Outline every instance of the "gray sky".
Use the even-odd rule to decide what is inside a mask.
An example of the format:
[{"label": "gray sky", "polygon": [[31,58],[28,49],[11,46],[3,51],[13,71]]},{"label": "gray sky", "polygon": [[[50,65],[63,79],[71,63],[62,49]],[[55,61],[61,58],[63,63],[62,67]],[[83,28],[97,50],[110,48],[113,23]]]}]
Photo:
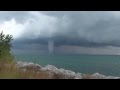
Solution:
[{"label": "gray sky", "polygon": [[[28,44],[30,48],[33,48],[33,52],[35,50],[41,50],[41,47],[46,46],[47,44],[48,39],[52,38],[54,41],[56,47],[60,47],[61,45],[72,46],[76,46],[89,48],[97,48],[102,47],[102,49],[106,47],[107,48],[111,49],[111,52],[115,50],[115,51],[117,50],[112,47],[118,48],[119,51],[120,43],[120,12],[118,11],[4,11],[6,12],[2,11],[0,13],[0,31],[2,31],[3,30],[5,34],[12,34],[14,38],[13,45],[15,49],[22,48],[26,48],[27,51],[27,48]],[[83,53],[85,48],[81,48],[84,50],[81,50]],[[34,48],[36,47],[37,49]]]}]

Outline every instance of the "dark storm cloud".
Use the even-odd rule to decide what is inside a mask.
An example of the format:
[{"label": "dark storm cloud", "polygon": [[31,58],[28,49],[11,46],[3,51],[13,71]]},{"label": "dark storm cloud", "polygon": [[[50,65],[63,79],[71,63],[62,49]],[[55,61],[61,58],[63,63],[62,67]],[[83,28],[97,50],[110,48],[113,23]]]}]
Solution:
[{"label": "dark storm cloud", "polygon": [[21,45],[19,44],[28,44],[28,45],[33,43],[38,44],[46,45],[48,40],[51,38],[52,39],[53,39],[56,46],[61,45],[71,45],[90,46],[96,46],[94,47],[101,46],[120,46],[120,37],[119,39],[120,33],[120,18],[119,14],[120,12],[116,12],[98,11],[99,12],[95,11],[51,11],[31,12],[24,12],[20,11],[22,12],[0,12],[0,18],[2,22],[3,17],[7,17],[10,19],[5,19],[8,21],[12,19],[13,17],[17,23],[15,24],[17,27],[18,23],[22,23],[21,25],[22,29],[18,29],[23,33],[20,33],[19,38],[15,39],[16,45],[19,46]]},{"label": "dark storm cloud", "polygon": [[50,16],[58,17],[59,18],[57,26],[58,27],[54,37],[58,39],[57,41],[58,43],[69,44],[86,45],[84,46],[89,45],[87,46],[92,45],[119,45],[118,41],[120,41],[119,37],[120,33],[120,29],[119,31],[120,26],[119,23],[120,23],[120,19],[115,17],[111,12],[96,12],[92,11],[86,12],[87,11],[79,12],[74,11],[72,12],[44,12],[44,14],[46,14]]}]

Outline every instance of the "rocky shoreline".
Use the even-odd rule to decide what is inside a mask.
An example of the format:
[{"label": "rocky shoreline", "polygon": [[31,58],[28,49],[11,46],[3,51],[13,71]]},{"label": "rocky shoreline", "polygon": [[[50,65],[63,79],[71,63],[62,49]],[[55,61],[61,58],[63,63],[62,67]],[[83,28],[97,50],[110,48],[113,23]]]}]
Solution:
[{"label": "rocky shoreline", "polygon": [[34,70],[36,72],[45,72],[49,73],[49,77],[51,78],[55,77],[53,78],[60,79],[120,79],[120,77],[108,76],[103,75],[98,73],[95,73],[91,75],[84,74],[80,73],[76,73],[70,70],[66,70],[61,68],[59,69],[52,65],[47,65],[44,67],[43,67],[38,64],[31,63],[18,61],[17,63],[16,61],[16,66],[20,69],[24,70],[22,71],[30,70]]}]

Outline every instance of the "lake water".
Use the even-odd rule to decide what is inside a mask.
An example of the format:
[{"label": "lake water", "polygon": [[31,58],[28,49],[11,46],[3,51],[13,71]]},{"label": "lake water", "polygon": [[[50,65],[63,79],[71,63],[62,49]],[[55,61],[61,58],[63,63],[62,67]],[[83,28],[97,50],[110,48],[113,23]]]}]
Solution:
[{"label": "lake water", "polygon": [[16,60],[21,61],[32,62],[40,64],[42,66],[48,65],[48,64],[56,66],[58,68],[63,68],[69,70],[71,70],[77,72],[88,74],[92,74],[97,72],[105,75],[118,76],[120,76],[120,56],[114,55],[109,56],[111,55],[76,55],[70,54],[68,55],[64,54],[63,56],[63,54],[45,55],[27,55],[23,54],[25,55],[20,54],[22,55],[17,55],[15,56]]}]

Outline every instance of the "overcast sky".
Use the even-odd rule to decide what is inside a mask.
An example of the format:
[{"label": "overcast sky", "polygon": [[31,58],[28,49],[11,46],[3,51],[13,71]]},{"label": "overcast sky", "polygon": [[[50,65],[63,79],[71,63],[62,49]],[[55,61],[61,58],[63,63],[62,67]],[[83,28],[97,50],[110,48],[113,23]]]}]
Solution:
[{"label": "overcast sky", "polygon": [[120,12],[118,11],[0,11],[0,31],[2,31],[2,29],[5,34],[12,34],[14,39],[13,44],[13,48],[17,48],[21,49],[26,48],[27,51],[28,46],[29,44],[29,48],[30,48],[37,51],[47,47],[47,42],[49,38],[53,39],[56,47],[60,47],[62,45],[73,46],[77,46],[89,48],[97,48],[101,47],[105,48],[112,48],[112,52],[113,51],[113,47],[115,48],[119,48],[120,46]]}]

